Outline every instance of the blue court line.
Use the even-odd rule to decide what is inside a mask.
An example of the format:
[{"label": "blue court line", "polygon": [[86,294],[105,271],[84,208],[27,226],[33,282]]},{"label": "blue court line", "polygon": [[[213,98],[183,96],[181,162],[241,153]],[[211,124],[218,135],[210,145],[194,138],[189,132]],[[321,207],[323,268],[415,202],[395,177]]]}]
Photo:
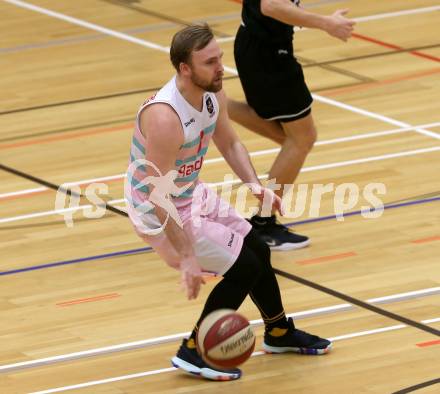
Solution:
[{"label": "blue court line", "polygon": [[[8,275],[54,267],[91,261],[104,259],[114,257],[148,252],[152,250],[151,246],[142,248],[128,250],[92,256],[70,260],[56,262],[12,270],[0,272],[0,276],[4,275]],[[440,200],[440,197],[433,197],[435,198],[430,198],[395,204],[391,204],[383,208],[384,210],[398,208],[407,206],[424,204]],[[286,223],[286,226],[298,225],[336,219],[338,215],[331,215],[309,219],[301,221]],[[344,213],[344,217],[357,215],[368,212],[370,210],[360,210],[351,212]]]}]

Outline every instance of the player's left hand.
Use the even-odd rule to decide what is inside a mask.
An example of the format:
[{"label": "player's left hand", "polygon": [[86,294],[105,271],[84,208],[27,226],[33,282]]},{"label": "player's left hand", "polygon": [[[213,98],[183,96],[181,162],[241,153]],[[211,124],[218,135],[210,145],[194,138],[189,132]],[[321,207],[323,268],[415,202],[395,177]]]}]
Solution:
[{"label": "player's left hand", "polygon": [[262,212],[267,212],[269,213],[274,210],[279,212],[283,217],[284,211],[281,198],[274,193],[270,188],[263,187],[262,185],[256,184],[251,184],[250,187],[252,192],[258,200],[262,201]]}]

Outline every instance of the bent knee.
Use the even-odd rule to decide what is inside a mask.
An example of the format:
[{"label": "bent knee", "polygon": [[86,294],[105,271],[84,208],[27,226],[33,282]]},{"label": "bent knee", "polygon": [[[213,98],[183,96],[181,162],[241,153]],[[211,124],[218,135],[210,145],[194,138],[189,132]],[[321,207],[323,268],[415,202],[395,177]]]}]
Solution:
[{"label": "bent knee", "polygon": [[315,127],[312,126],[306,129],[297,131],[293,134],[286,136],[289,141],[289,143],[293,145],[295,149],[308,153],[313,147],[317,140],[317,132]]}]

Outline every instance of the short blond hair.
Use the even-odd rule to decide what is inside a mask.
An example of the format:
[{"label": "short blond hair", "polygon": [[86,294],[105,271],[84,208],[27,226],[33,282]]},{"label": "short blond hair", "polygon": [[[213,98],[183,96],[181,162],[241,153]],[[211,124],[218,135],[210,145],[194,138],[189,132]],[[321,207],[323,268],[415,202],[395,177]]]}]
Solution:
[{"label": "short blond hair", "polygon": [[173,36],[170,51],[170,59],[177,72],[179,72],[179,68],[181,63],[191,64],[191,55],[193,51],[197,51],[205,48],[214,37],[214,35],[209,25],[205,23],[202,25],[190,25],[179,31]]}]

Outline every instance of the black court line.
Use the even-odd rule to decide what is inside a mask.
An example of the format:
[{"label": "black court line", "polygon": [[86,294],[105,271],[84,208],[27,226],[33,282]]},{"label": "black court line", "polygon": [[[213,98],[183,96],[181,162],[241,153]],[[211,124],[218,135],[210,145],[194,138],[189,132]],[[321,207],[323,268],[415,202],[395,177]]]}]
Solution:
[{"label": "black court line", "polygon": [[[142,7],[135,4],[138,1],[134,0],[101,0],[107,3],[124,7],[143,14],[146,15],[155,17],[159,19],[174,23],[178,25],[184,26],[188,26],[193,25],[193,23],[177,18],[154,11]],[[231,37],[231,35],[219,31],[211,28],[214,34],[219,37]]]},{"label": "black court line", "polygon": [[99,127],[118,124],[119,123],[123,123],[133,121],[134,125],[134,117],[123,119],[117,119],[110,121],[105,122],[93,123],[85,125],[80,125],[73,127],[64,128],[60,129],[41,132],[37,133],[27,134],[11,137],[0,139],[0,143],[7,142],[15,141],[24,139],[44,136],[56,134],[60,134],[71,131],[77,131],[81,130],[95,127]]},{"label": "black court line", "polygon": [[[30,107],[21,108],[0,112],[0,115],[5,115],[28,111],[48,108],[72,104],[80,103],[97,100],[114,98],[128,95],[152,92],[160,89],[162,87],[156,87],[150,88],[123,92],[100,96],[96,96],[80,99],[71,100],[57,103],[51,103],[43,105]],[[435,48],[440,47],[440,43],[434,45],[422,46],[387,52],[377,53],[340,59],[331,60],[320,62],[316,62],[302,65],[303,68],[327,66],[340,63],[366,59],[376,57],[380,57],[386,55],[395,55],[401,53]],[[343,71],[353,78],[366,78],[360,75],[344,70],[338,69],[338,71]],[[330,89],[354,86],[358,84],[348,84],[344,85],[339,85]],[[227,76],[222,79],[225,80],[237,79],[237,76]],[[329,89],[330,88],[326,88],[312,91],[318,91]]]},{"label": "black court line", "polygon": [[423,388],[437,384],[440,384],[440,378],[438,378],[418,384],[392,393],[393,394],[405,394],[410,393]]},{"label": "black court line", "polygon": [[161,87],[155,87],[151,88],[143,89],[116,93],[107,95],[89,97],[78,99],[70,100],[66,101],[35,106],[15,109],[1,112],[0,111],[0,115],[6,115],[35,110],[44,109],[61,106],[73,104],[83,103],[91,101],[109,99],[124,96],[150,92],[151,91],[159,90]]},{"label": "black court line", "polygon": [[[405,324],[440,337],[440,331],[434,328],[407,318],[382,309],[357,299],[303,278],[287,272],[274,268],[274,272],[279,275],[291,280],[346,301],[352,304],[389,318],[396,320]],[[57,185],[39,178],[4,165],[0,163],[0,168],[10,173],[35,182],[52,189],[61,191],[68,195],[74,195],[79,197],[83,197],[82,195],[68,189],[57,186]],[[104,202],[104,205],[97,204],[99,206],[103,206],[107,209],[122,216],[128,217],[127,213]]]},{"label": "black court line", "polygon": [[[305,58],[306,57],[296,55],[296,58],[300,61],[306,62],[306,64],[308,67],[315,66],[333,72],[355,79],[362,82],[375,82],[376,80],[366,76],[350,71],[334,66],[331,64],[320,64],[311,59]],[[306,66],[302,65],[303,69]]]},{"label": "black court line", "polygon": [[[97,100],[114,98],[123,96],[150,92],[159,90],[162,87],[153,87],[144,89],[122,92],[106,95],[89,97],[85,98],[72,100],[56,103],[51,103],[43,105],[30,107],[21,108],[0,112],[0,115],[5,115],[28,111],[48,108],[72,104],[80,103]],[[389,52],[384,52],[365,55],[325,61],[319,62],[314,62],[302,65],[303,68],[330,66],[334,64],[359,60],[388,55],[394,55],[407,52],[438,48],[440,44],[415,47]],[[338,69],[331,70],[333,71],[344,72],[349,76],[363,81],[368,78],[346,70]],[[347,87],[356,85],[358,84],[349,84],[345,85],[339,85],[330,89],[336,89],[340,87]],[[228,80],[237,79],[237,76],[228,76],[223,78],[223,80]],[[318,90],[314,89],[313,91],[327,90],[327,88]],[[373,79],[368,82],[374,81]]]},{"label": "black court line", "polygon": [[429,45],[413,47],[390,51],[375,53],[344,58],[340,59],[329,60],[315,63],[307,65],[303,65],[303,68],[319,66],[326,65],[331,65],[346,62],[361,60],[384,56],[394,55],[401,54],[414,51],[419,51],[429,49],[434,49],[440,47],[440,44],[432,44]]},{"label": "black court line", "polygon": [[434,328],[394,313],[385,310],[355,298],[332,289],[321,285],[298,276],[273,267],[275,273],[286,278],[330,295],[343,300],[347,302],[381,315],[400,322],[418,329],[432,334],[440,337],[440,331]]},{"label": "black court line", "polygon": [[329,71],[349,77],[355,79],[364,83],[368,83],[374,82],[378,81],[374,79],[364,75],[360,74],[331,65],[320,65],[319,67],[328,71]]},{"label": "black court line", "polygon": [[[93,127],[98,127],[133,121],[134,121],[134,115],[133,117],[121,119],[117,119],[106,122],[93,123],[53,130],[45,131],[37,133],[20,135],[17,136],[0,139],[0,143],[4,143],[22,140],[22,139],[31,138],[64,133],[72,131],[76,131]],[[66,105],[111,98],[140,93],[146,93],[158,91],[160,88],[150,88],[145,90],[119,93],[110,95],[87,98],[63,102],[55,103],[39,106],[13,110],[6,112],[0,113],[0,115],[5,114],[10,114],[15,113],[62,106]],[[355,83],[341,84],[333,86],[316,89],[312,91],[318,93],[323,91],[363,85],[363,82],[353,82]],[[228,77],[224,77],[223,80],[231,80],[238,79],[238,76],[232,76]]]},{"label": "black court line", "polygon": [[[69,196],[76,196],[81,198],[85,196],[82,195],[71,190],[55,184],[44,180],[13,168],[7,166],[0,163],[0,169],[1,169],[12,174],[26,179],[39,184],[56,191],[62,192]],[[127,213],[123,211],[104,202],[104,204],[96,204],[96,206],[105,208],[112,212],[113,212],[122,216],[128,217]]]},{"label": "black court line", "polygon": [[316,93],[325,92],[329,90],[334,90],[351,87],[360,86],[361,86],[367,83],[372,83],[370,82],[351,82],[353,83],[340,84],[332,86],[328,86],[317,89],[311,89],[312,94],[313,93]]},{"label": "black court line", "polygon": [[[64,106],[67,105],[83,103],[93,101],[109,99],[125,96],[143,93],[148,93],[158,91],[162,87],[156,87],[139,90],[115,93],[110,95],[96,96],[79,99],[71,100],[62,102],[52,103],[37,106],[21,108],[0,112],[0,115],[6,115],[30,111]],[[327,87],[319,89],[311,89],[315,92],[317,92],[329,89],[335,89],[359,85],[363,83],[356,82],[356,83],[345,84],[341,84],[330,87]],[[238,76],[229,76],[223,78],[223,81],[226,81],[238,79]],[[0,140],[0,142],[16,139],[20,139],[21,136],[15,137]],[[111,123],[121,122],[126,120],[116,120]],[[72,130],[70,129],[62,129],[59,131],[68,130]],[[79,128],[84,128],[89,126],[80,127]],[[35,135],[27,135],[31,137]],[[100,123],[103,125],[106,123]],[[46,133],[52,133],[51,131]],[[93,123],[91,126],[94,127]]]},{"label": "black court line", "polygon": [[[143,89],[129,91],[110,94],[109,95],[95,96],[83,98],[54,103],[51,103],[37,106],[21,108],[0,112],[0,115],[4,115],[13,114],[21,112],[43,109],[56,107],[73,104],[83,103],[98,100],[110,99],[125,96],[137,94],[144,93],[154,92],[160,90],[163,86],[157,87],[151,87]],[[227,76],[222,78],[225,81],[239,78],[236,76]]]}]

